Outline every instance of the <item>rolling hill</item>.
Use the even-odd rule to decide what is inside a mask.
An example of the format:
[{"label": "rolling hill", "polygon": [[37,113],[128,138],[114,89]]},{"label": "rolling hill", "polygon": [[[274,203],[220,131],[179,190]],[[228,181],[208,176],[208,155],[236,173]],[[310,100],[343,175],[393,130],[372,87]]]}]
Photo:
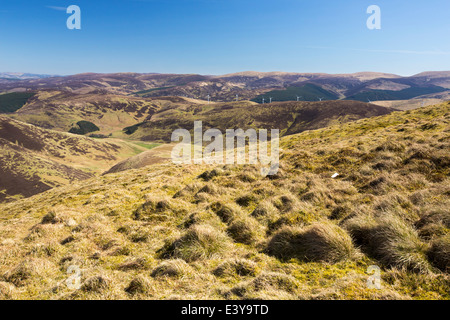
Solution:
[{"label": "rolling hill", "polygon": [[[107,93],[117,95],[133,95],[139,97],[154,97],[173,96],[186,97],[206,100],[208,95],[217,102],[235,101],[237,94],[240,100],[251,100],[266,94],[278,95],[284,100],[296,100],[296,92],[289,92],[296,88],[301,88],[307,86],[315,86],[326,92],[327,99],[354,99],[366,102],[370,100],[400,100],[413,98],[425,94],[432,94],[450,90],[450,72],[427,72],[408,77],[382,73],[364,72],[349,74],[299,73],[271,72],[266,73],[254,72],[243,72],[239,73],[218,76],[187,74],[149,74],[127,73],[103,74],[88,73],[68,76],[19,80],[0,79],[0,92],[35,90],[58,90],[81,94],[94,93]],[[304,99],[317,101],[319,97],[310,96]],[[310,94],[309,89],[304,95]]]},{"label": "rolling hill", "polygon": [[167,98],[149,99],[107,94],[94,93],[90,94],[77,94],[65,91],[46,90],[37,92],[33,98],[29,99],[27,104],[9,116],[15,119],[29,123],[44,128],[67,132],[76,127],[79,121],[87,121],[100,128],[99,134],[108,135],[116,131],[120,131],[125,127],[150,119],[156,111],[167,106],[178,104],[188,103],[184,99],[178,98]]},{"label": "rolling hill", "polygon": [[[165,97],[145,98],[104,94],[79,94],[59,91],[46,90],[37,92],[23,107],[7,116],[15,119],[48,129],[81,134],[93,134],[97,137],[111,137],[130,140],[169,142],[174,129],[182,128],[191,129],[195,120],[203,120],[205,129],[214,127],[223,130],[236,127],[244,129],[253,128],[278,128],[284,134],[291,134],[326,126],[332,123],[345,122],[388,113],[393,110],[366,103],[350,101],[296,102],[275,102],[263,105],[247,101],[223,103],[214,103],[182,97]],[[306,95],[306,89],[310,92],[323,92],[320,88],[307,85],[298,88]]]},{"label": "rolling hill", "polygon": [[333,124],[357,120],[363,118],[387,114],[394,110],[363,102],[347,101],[299,102],[274,102],[270,104],[259,105],[252,102],[238,102],[176,106],[159,110],[150,120],[138,124],[131,127],[125,128],[124,132],[133,140],[170,142],[172,132],[176,129],[181,128],[193,130],[194,121],[203,121],[203,129],[216,128],[223,132],[230,128],[240,128],[246,130],[250,128],[259,129],[279,129],[281,135],[292,134],[324,127]]},{"label": "rolling hill", "polygon": [[[258,166],[222,166],[157,164],[153,166],[106,175],[54,189],[26,199],[0,205],[0,298],[11,299],[339,299],[450,299],[450,237],[449,197],[450,103],[438,105],[350,122],[288,136],[281,139],[281,166],[277,175],[262,178]],[[369,266],[380,266],[381,290],[368,288]],[[67,269],[72,266],[81,269],[80,288],[67,287]]]},{"label": "rolling hill", "polygon": [[28,197],[55,187],[86,179],[101,173],[119,161],[134,155],[147,149],[137,145],[117,140],[96,140],[84,137],[39,128],[32,125],[16,121],[0,115],[0,202],[9,201],[23,197]]}]

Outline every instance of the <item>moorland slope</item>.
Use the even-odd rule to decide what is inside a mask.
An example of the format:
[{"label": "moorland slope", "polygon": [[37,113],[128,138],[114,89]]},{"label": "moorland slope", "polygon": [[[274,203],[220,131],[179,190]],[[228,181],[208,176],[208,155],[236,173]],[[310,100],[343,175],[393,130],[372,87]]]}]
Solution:
[{"label": "moorland slope", "polygon": [[[449,214],[450,132],[450,102],[439,105],[365,119],[284,137],[281,141],[281,167],[277,175],[263,178],[255,166],[219,166],[162,164],[110,174],[50,190],[36,196],[0,206],[0,298],[13,299],[277,299],[450,299],[450,218]],[[382,290],[367,287],[367,268],[373,264],[381,268]],[[81,268],[81,285],[78,290],[66,286],[69,265]]]}]

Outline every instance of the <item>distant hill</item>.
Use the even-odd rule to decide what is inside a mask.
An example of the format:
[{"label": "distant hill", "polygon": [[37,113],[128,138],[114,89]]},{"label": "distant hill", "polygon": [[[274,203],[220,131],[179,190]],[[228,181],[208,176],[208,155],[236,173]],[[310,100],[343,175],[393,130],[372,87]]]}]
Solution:
[{"label": "distant hill", "polygon": [[[66,91],[81,94],[100,92],[119,95],[134,95],[140,97],[152,97],[175,96],[206,100],[208,95],[213,101],[222,102],[228,102],[238,100],[257,100],[264,95],[273,95],[279,97],[283,101],[288,100],[295,101],[297,95],[305,94],[304,100],[318,100],[322,93],[316,91],[318,87],[330,99],[350,99],[363,101],[372,100],[401,100],[413,98],[419,95],[442,92],[450,89],[450,72],[425,72],[417,75],[406,77],[390,74],[370,72],[364,72],[349,74],[301,73],[271,72],[266,73],[256,72],[244,72],[219,76],[188,74],[149,74],[127,73],[102,74],[88,73],[68,76],[31,79],[12,81],[6,79],[0,80],[0,92],[8,92],[14,90],[42,90],[48,89]],[[296,92],[291,88],[307,88],[306,92]],[[316,90],[310,91],[308,86],[315,86]]]},{"label": "distant hill", "polygon": [[15,80],[23,80],[40,79],[52,77],[55,77],[51,75],[38,74],[24,73],[4,72],[0,72],[0,79]]},{"label": "distant hill", "polygon": [[40,91],[32,98],[28,100],[28,103],[14,113],[10,115],[12,118],[39,126],[43,128],[54,129],[60,131],[68,132],[77,128],[77,123],[81,121],[86,121],[91,123],[99,128],[101,134],[109,135],[111,133],[122,130],[125,127],[150,119],[155,112],[161,108],[176,103],[190,103],[180,98],[168,98],[150,99],[101,93],[79,94],[64,91],[47,90]]},{"label": "distant hill", "polygon": [[136,140],[170,142],[172,132],[176,129],[181,128],[193,130],[194,121],[199,120],[203,121],[203,129],[216,128],[223,131],[230,128],[241,128],[245,130],[250,128],[261,129],[280,129],[280,134],[285,135],[298,133],[308,130],[312,130],[339,123],[343,123],[369,117],[388,114],[394,110],[375,105],[352,101],[325,101],[321,102],[276,102],[260,105],[250,102],[238,102],[176,106],[159,111],[149,120],[124,129],[130,138]]}]

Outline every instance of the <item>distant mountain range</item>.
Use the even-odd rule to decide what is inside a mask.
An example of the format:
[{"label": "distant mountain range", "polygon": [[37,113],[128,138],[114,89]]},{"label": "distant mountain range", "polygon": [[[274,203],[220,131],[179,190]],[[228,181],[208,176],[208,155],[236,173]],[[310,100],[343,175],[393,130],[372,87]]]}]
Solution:
[{"label": "distant mountain range", "polygon": [[206,100],[208,96],[214,101],[223,102],[238,100],[250,100],[260,103],[267,101],[272,97],[272,101],[290,101],[298,99],[304,101],[333,100],[342,99],[362,101],[406,100],[424,96],[431,98],[436,95],[447,96],[450,91],[450,70],[440,72],[426,72],[408,77],[404,77],[392,74],[368,72],[348,74],[298,73],[272,72],[267,73],[255,72],[244,72],[219,76],[215,76],[191,74],[155,74],[123,73],[103,74],[89,73],[60,77],[53,77],[45,75],[40,75],[12,73],[0,73],[0,92],[51,89],[70,91],[76,93],[109,93],[145,97],[180,96]]},{"label": "distant mountain range", "polygon": [[53,75],[34,74],[30,73],[23,73],[5,72],[0,72],[0,79],[13,80],[21,80],[40,79],[52,77],[56,77]]}]

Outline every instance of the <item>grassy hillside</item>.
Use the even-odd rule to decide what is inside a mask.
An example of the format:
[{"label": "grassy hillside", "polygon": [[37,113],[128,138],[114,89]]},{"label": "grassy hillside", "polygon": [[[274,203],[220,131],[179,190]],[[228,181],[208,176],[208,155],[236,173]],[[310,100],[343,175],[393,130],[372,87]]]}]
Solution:
[{"label": "grassy hillside", "polygon": [[246,101],[237,102],[208,104],[198,104],[182,105],[164,108],[155,113],[150,120],[124,129],[124,133],[130,138],[137,140],[170,142],[172,132],[176,129],[181,128],[193,130],[194,121],[199,120],[203,121],[203,129],[216,128],[223,132],[230,128],[241,128],[245,130],[251,128],[280,129],[281,134],[292,134],[324,127],[332,124],[343,123],[368,117],[386,114],[392,111],[391,109],[360,102],[346,101],[308,102],[275,102],[270,104],[260,105]]},{"label": "grassy hillside", "polygon": [[[282,138],[281,169],[276,176],[262,178],[256,166],[214,166],[161,164],[136,170],[111,174],[51,190],[33,197],[0,206],[0,297],[9,299],[30,298],[59,299],[391,299],[450,299],[450,293],[449,154],[450,103],[366,119]],[[367,269],[372,265],[381,266],[382,290],[369,289]],[[81,268],[81,288],[69,289],[66,284],[69,265]],[[336,172],[340,174],[336,179],[330,177]]]},{"label": "grassy hillside", "polygon": [[96,140],[64,133],[43,129],[2,116],[0,117],[0,202],[33,195],[57,186],[64,185],[76,180],[83,180],[106,171],[114,164],[124,159],[148,149],[133,143],[113,140]]},{"label": "grassy hillside", "polygon": [[35,95],[35,93],[27,92],[16,92],[12,93],[0,94],[0,113],[11,113],[16,111],[21,108],[26,104],[29,99]]},{"label": "grassy hillside", "polygon": [[[40,91],[23,107],[15,113],[11,115],[12,118],[45,128],[66,132],[77,126],[77,122],[84,121],[90,122],[101,129],[99,133],[108,135],[123,128],[148,119],[160,108],[174,103],[169,99],[148,99],[123,96],[119,96],[108,94],[76,94],[68,92],[54,91]],[[171,98],[181,104],[183,99]]]}]

